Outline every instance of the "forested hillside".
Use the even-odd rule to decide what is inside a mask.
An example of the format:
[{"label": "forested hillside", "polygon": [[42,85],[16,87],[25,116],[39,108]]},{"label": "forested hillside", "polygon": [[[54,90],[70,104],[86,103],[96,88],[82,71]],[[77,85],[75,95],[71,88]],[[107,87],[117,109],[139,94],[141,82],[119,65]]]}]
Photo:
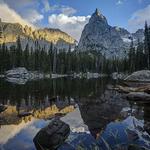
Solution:
[{"label": "forested hillside", "polygon": [[132,72],[137,70],[146,69],[150,69],[150,27],[145,22],[145,39],[143,43],[139,41],[137,46],[135,46],[133,39],[130,46],[130,49],[126,51],[126,56],[123,58],[114,57],[110,59],[103,55],[98,51],[90,50],[92,51],[86,51],[82,52],[77,50],[71,51],[71,47],[68,49],[57,49],[53,43],[51,43],[51,44],[48,51],[47,51],[43,48],[41,48],[38,42],[35,42],[35,50],[31,47],[30,49],[27,43],[25,50],[23,50],[21,44],[20,39],[18,36],[17,45],[18,46],[12,46],[8,49],[4,42],[0,47],[0,67],[1,73],[9,69],[17,67],[25,67],[29,70],[37,70],[35,71],[54,73],[67,74],[75,72],[79,73],[80,72],[91,72],[106,73],[108,74],[114,72]]}]

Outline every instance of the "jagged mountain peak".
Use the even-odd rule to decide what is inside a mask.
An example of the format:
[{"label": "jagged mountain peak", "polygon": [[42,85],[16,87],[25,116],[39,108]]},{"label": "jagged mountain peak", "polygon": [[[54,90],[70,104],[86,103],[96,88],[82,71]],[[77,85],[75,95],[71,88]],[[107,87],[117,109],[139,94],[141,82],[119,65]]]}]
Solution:
[{"label": "jagged mountain peak", "polygon": [[91,17],[89,22],[99,22],[107,24],[107,20],[105,16],[98,10],[98,9],[97,7],[94,13],[93,13]]},{"label": "jagged mountain peak", "polygon": [[96,15],[100,16],[101,14],[99,10],[97,9],[99,8],[96,8],[95,13]]},{"label": "jagged mountain peak", "polygon": [[93,50],[97,50],[99,51],[107,57],[121,57],[125,55],[130,45],[131,40],[130,38],[132,37],[136,44],[137,38],[141,39],[142,42],[144,35],[142,31],[143,30],[140,30],[134,34],[131,33],[126,30],[126,29],[118,27],[115,26],[115,27],[110,26],[107,22],[107,20],[103,14],[98,11],[100,10],[96,9],[94,13],[92,15],[90,19],[88,24],[86,24],[83,31],[82,32],[80,40],[78,45],[78,49],[82,51]]}]

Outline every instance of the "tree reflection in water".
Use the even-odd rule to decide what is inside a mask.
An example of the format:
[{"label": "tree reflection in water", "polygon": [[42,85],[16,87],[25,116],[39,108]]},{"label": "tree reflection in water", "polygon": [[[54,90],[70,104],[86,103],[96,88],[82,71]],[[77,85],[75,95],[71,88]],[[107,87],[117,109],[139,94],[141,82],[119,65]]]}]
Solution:
[{"label": "tree reflection in water", "polygon": [[[109,84],[116,84],[106,78],[100,79],[92,79],[88,80],[84,79],[63,79],[47,80],[42,80],[38,81],[28,82],[24,85],[17,85],[11,84],[3,80],[0,80],[0,103],[4,105],[8,105],[8,109],[4,112],[0,114],[0,122],[1,126],[0,133],[6,129],[9,131],[8,126],[12,129],[7,134],[5,131],[5,136],[8,139],[8,134],[12,139],[4,142],[1,138],[0,143],[6,150],[13,145],[18,146],[18,150],[19,150],[19,143],[27,142],[28,148],[22,147],[22,150],[27,149],[34,149],[33,146],[32,140],[34,136],[38,131],[41,128],[47,124],[46,120],[57,113],[65,114],[74,110],[74,106],[78,104],[82,119],[87,126],[90,132],[93,137],[86,133],[76,134],[78,138],[73,142],[67,144],[74,145],[76,143],[80,143],[80,139],[87,145],[88,141],[93,141],[98,140],[98,143],[94,146],[100,145],[106,141],[111,145],[114,145],[113,141],[109,140],[109,137],[117,135],[114,133],[110,133],[111,129],[117,130],[116,128],[121,129],[117,132],[122,133],[119,138],[126,143],[123,132],[127,127],[123,124],[133,119],[127,117],[132,116],[139,120],[144,120],[144,128],[138,127],[141,132],[147,131],[149,134],[150,118],[150,110],[148,105],[140,104],[129,103],[126,99],[122,99],[121,95],[115,91],[110,90],[106,89]],[[22,117],[17,116],[23,112],[30,112],[33,114],[28,116]],[[19,130],[14,133],[10,133],[13,131],[18,128]],[[35,133],[28,133],[32,130]],[[76,135],[73,132],[72,135]],[[149,138],[146,136],[143,138]],[[124,111],[125,108],[129,108],[127,109]],[[114,141],[118,144],[119,142]],[[26,125],[24,124],[26,121]],[[10,136],[11,134],[14,136]],[[87,134],[87,138],[85,138]],[[100,138],[103,137],[104,139]],[[2,140],[3,144],[1,142]]]}]

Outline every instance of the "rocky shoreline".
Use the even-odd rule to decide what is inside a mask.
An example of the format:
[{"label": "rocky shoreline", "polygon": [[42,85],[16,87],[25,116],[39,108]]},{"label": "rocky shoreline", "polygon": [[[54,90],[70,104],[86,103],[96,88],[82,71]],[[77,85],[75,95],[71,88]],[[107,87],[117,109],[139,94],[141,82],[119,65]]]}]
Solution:
[{"label": "rocky shoreline", "polygon": [[103,77],[107,77],[109,75],[104,74],[94,73],[89,72],[85,73],[80,72],[80,73],[64,74],[45,73],[37,71],[28,71],[26,68],[22,67],[17,67],[19,68],[15,68],[7,71],[3,74],[0,75],[0,78],[4,78],[6,81],[16,84],[24,84],[28,81],[30,81],[42,79],[51,79],[62,78],[67,77],[76,78],[83,79],[81,78],[90,79],[99,78]]},{"label": "rocky shoreline", "polygon": [[121,84],[120,85],[116,85],[116,86],[111,89],[113,89],[123,94],[123,97],[127,98],[129,101],[133,101],[145,103],[150,103],[150,71],[148,70],[143,70],[135,72],[123,79]]}]

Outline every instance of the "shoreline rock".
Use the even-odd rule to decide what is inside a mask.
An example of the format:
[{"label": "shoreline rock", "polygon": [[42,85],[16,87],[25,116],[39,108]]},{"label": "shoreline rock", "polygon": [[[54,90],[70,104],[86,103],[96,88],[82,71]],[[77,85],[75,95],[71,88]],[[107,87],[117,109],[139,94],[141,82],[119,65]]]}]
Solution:
[{"label": "shoreline rock", "polygon": [[115,72],[111,74],[112,79],[117,80],[124,80],[128,75],[128,74]]},{"label": "shoreline rock", "polygon": [[150,70],[142,70],[134,72],[123,80],[127,81],[141,82],[150,82]]},{"label": "shoreline rock", "polygon": [[70,75],[74,77],[72,78],[78,78],[83,79],[81,78],[91,79],[95,79],[103,77],[107,77],[109,75],[105,74],[95,73],[89,72],[85,73],[79,72],[81,73],[75,73],[72,75]]},{"label": "shoreline rock", "polygon": [[4,78],[7,81],[14,84],[18,84],[23,85],[27,83],[25,82],[32,81],[42,79],[53,79],[69,77],[83,79],[83,78],[86,79],[95,79],[103,77],[107,77],[109,75],[105,74],[95,73],[89,72],[85,73],[79,72],[81,73],[64,74],[45,73],[37,71],[29,71],[24,67],[17,67],[19,68],[14,68],[10,70],[6,71],[4,75],[0,75],[0,78]]}]

